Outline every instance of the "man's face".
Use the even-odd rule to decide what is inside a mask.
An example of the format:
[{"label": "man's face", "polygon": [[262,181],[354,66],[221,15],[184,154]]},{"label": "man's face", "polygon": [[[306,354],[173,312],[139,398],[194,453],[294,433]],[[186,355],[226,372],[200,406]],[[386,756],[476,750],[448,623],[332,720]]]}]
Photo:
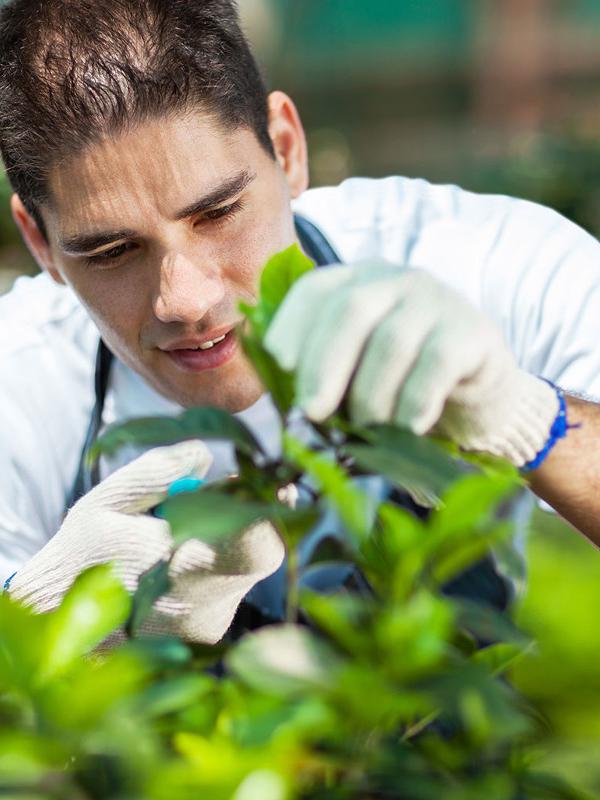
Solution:
[{"label": "man's face", "polygon": [[200,113],[146,122],[127,132],[88,149],[85,153],[53,170],[50,180],[51,205],[43,211],[48,230],[51,272],[71,285],[97,326],[108,347],[160,393],[184,406],[213,405],[235,412],[250,407],[264,391],[243,354],[234,330],[242,318],[237,302],[254,300],[261,270],[270,256],[296,241],[289,198],[301,191],[288,174],[285,160],[274,161],[261,146],[251,130],[224,130],[212,117]]}]

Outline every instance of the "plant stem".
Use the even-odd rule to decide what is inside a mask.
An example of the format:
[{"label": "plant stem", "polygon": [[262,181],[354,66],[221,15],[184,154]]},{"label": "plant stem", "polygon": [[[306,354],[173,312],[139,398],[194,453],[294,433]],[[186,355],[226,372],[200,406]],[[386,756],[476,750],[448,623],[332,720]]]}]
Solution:
[{"label": "plant stem", "polygon": [[297,623],[298,619],[299,599],[299,562],[297,549],[291,546],[288,553],[287,568],[287,597],[286,620],[289,623]]}]

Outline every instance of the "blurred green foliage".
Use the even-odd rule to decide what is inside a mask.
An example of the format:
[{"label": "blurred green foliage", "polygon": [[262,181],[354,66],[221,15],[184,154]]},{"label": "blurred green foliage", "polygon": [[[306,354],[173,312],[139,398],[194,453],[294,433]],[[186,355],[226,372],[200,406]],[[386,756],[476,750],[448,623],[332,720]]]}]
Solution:
[{"label": "blurred green foliage", "polygon": [[[554,740],[525,699],[506,682],[505,672],[527,649],[530,640],[501,612],[443,592],[448,581],[479,560],[507,530],[495,520],[494,508],[519,482],[513,470],[487,460],[480,468],[459,464],[442,448],[401,432],[403,460],[392,458],[400,446],[392,428],[355,429],[341,417],[314,428],[311,447],[285,433],[282,459],[271,461],[227,416],[198,411],[196,417],[178,421],[171,432],[180,439],[183,425],[205,426],[213,435],[234,433],[240,476],[166,501],[161,507],[177,541],[203,537],[210,519],[213,544],[260,518],[271,517],[286,542],[288,573],[287,622],[232,636],[216,647],[188,646],[175,639],[145,636],[139,623],[169,582],[142,579],[132,602],[106,565],[83,572],[57,611],[34,616],[4,595],[0,597],[0,796],[60,800],[189,800],[204,796],[213,800],[366,800],[393,798],[400,800],[531,800],[585,797],[556,776],[557,769],[537,770],[536,751],[554,746]],[[354,483],[362,463],[377,464],[393,485],[430,498],[437,505],[426,522],[386,500],[377,505]],[[250,313],[249,351],[262,354],[262,328],[288,287],[307,267],[305,257],[291,248],[285,282],[269,282],[269,270],[276,269],[281,280],[281,256],[266,268],[265,284],[273,288]],[[314,511],[335,509],[347,534],[336,555],[300,565],[297,542],[313,527]],[[320,569],[342,566],[359,570],[371,589],[318,593],[313,580]],[[109,450],[125,442],[152,442],[152,430],[164,442],[163,419],[114,428],[101,445]],[[313,486],[317,497],[308,509],[289,509],[277,502],[278,489],[301,476]],[[129,619],[134,607],[137,624],[125,626],[131,637],[109,651],[101,643]],[[279,410],[286,421],[288,397],[281,393]]]},{"label": "blurred green foliage", "polygon": [[13,221],[10,209],[10,199],[12,191],[5,174],[0,165],[0,294],[9,289],[15,278],[22,274],[35,274],[38,269],[22,241],[17,228]]},{"label": "blurred green foliage", "polygon": [[472,3],[461,0],[437,0],[427,3],[410,0],[378,0],[375,8],[359,0],[308,0],[301,5],[291,0],[277,0],[271,4],[273,12],[278,17],[281,33],[280,50],[280,66],[287,74],[301,67],[303,75],[300,80],[315,79],[320,70],[326,72],[325,82],[332,81],[332,74],[368,72],[384,75],[387,68],[388,77],[391,65],[399,71],[407,65],[414,69],[415,58],[419,64],[429,60],[439,63],[448,59],[462,62],[468,57],[476,16],[473,12]]},{"label": "blurred green foliage", "polygon": [[548,135],[514,139],[512,157],[480,158],[475,162],[463,166],[463,185],[476,191],[520,197],[540,203],[554,209],[596,236],[600,236],[600,142],[597,137],[589,138],[573,135]]},{"label": "blurred green foliage", "polygon": [[542,763],[550,764],[569,780],[575,779],[596,796],[600,796],[600,676],[597,666],[600,662],[600,640],[597,629],[597,610],[600,605],[600,556],[594,547],[553,514],[537,511],[534,516],[527,554],[528,571],[527,592],[519,604],[517,619],[535,638],[536,646],[524,656],[512,673],[513,681],[543,712],[554,733],[553,742],[541,750]]},{"label": "blurred green foliage", "polygon": [[0,246],[4,246],[9,243],[16,243],[19,237],[17,229],[12,220],[9,204],[11,193],[11,189],[4,171],[0,170]]}]

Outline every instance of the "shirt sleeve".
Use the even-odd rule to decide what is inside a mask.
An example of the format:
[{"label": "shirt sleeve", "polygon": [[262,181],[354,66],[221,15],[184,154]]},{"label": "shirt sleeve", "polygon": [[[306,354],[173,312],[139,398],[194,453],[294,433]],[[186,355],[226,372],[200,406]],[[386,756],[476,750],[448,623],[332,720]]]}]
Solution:
[{"label": "shirt sleeve", "polygon": [[35,555],[59,529],[64,514],[67,495],[72,484],[85,430],[84,413],[76,391],[69,392],[68,374],[61,374],[59,361],[45,348],[38,353],[18,353],[2,360],[0,384],[0,475],[0,584]]},{"label": "shirt sleeve", "polygon": [[531,373],[547,378],[566,390],[600,399],[600,243],[580,228],[552,210],[524,201],[513,201],[484,265],[482,275],[482,308],[501,328],[520,366]]},{"label": "shirt sleeve", "polygon": [[[27,418],[27,409],[16,405],[13,398],[4,397],[2,401],[3,414],[0,424],[0,470],[3,477],[0,490],[0,581],[2,585],[8,576],[16,571],[38,551],[56,531],[52,529],[55,524],[48,512],[53,504],[58,510],[58,497],[48,497],[48,491],[56,490],[55,466],[45,445],[43,433],[31,418]],[[42,477],[45,473],[49,478],[45,487]]]}]

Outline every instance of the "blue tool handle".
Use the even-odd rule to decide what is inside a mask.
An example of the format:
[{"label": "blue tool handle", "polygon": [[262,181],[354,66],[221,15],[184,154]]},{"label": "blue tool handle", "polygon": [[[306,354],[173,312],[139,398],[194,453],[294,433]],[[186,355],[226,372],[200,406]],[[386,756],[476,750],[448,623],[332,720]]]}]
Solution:
[{"label": "blue tool handle", "polygon": [[[172,483],[168,490],[167,495],[170,498],[182,494],[193,492],[195,491],[205,484],[205,480],[189,476],[178,479]],[[161,503],[152,510],[152,515],[163,519],[164,517]]]},{"label": "blue tool handle", "polygon": [[168,490],[168,497],[173,497],[182,494],[195,491],[206,483],[204,480],[190,476],[181,478],[172,483]]}]

